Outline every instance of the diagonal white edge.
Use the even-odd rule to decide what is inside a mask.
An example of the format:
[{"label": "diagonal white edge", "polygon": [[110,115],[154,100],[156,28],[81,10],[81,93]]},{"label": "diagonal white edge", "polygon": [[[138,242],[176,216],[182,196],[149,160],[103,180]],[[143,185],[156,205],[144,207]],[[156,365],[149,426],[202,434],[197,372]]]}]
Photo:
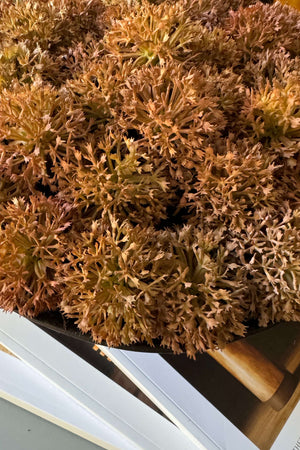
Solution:
[{"label": "diagonal white edge", "polygon": [[279,434],[272,446],[270,450],[278,450],[287,449],[296,450],[300,449],[300,401],[299,401],[289,417],[282,430]]},{"label": "diagonal white edge", "polygon": [[182,376],[158,354],[127,351],[99,346],[102,352],[106,354],[165,414],[175,424],[200,448],[211,450],[221,449],[226,450],[253,450],[258,448]]},{"label": "diagonal white edge", "polygon": [[136,398],[54,339],[27,320],[14,313],[10,314],[0,311],[0,342],[29,365],[37,370],[70,396],[90,412],[100,418],[115,431],[124,437],[124,441],[130,443],[131,449],[156,450],[193,450],[198,447],[175,426]]},{"label": "diagonal white edge", "polygon": [[[172,387],[173,394],[175,390],[175,397],[170,397],[169,393],[164,390],[164,380],[169,384],[174,382],[174,377],[170,377],[171,371],[165,370],[167,365],[161,366],[165,362],[158,354],[138,353],[99,346],[100,350],[108,356],[119,368],[127,376],[162,410],[162,412],[190,437],[201,449],[214,450],[222,448],[213,441],[178,405],[175,398],[182,394],[187,395],[182,389],[182,385],[178,385],[178,379]],[[150,372],[155,375],[156,381],[150,376]],[[191,397],[186,397],[186,402],[190,401]],[[152,368],[147,367],[149,362]]]},{"label": "diagonal white edge", "polygon": [[107,425],[86,410],[62,391],[58,389],[44,377],[35,370],[28,366],[22,361],[0,351],[0,397],[64,429],[108,450],[116,450],[122,447],[124,443],[118,434],[113,432]]}]

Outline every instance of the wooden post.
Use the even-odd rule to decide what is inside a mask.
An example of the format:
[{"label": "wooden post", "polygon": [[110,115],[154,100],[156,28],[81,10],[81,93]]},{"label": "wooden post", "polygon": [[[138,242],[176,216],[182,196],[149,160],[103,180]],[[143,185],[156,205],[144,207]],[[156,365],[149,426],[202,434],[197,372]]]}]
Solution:
[{"label": "wooden post", "polygon": [[208,354],[224,367],[228,371],[258,398],[263,402],[270,401],[271,406],[277,410],[281,409],[290,398],[297,384],[297,380],[288,372],[279,368],[267,358],[258,350],[244,340],[240,340],[229,344],[222,350],[212,351],[208,351]]}]

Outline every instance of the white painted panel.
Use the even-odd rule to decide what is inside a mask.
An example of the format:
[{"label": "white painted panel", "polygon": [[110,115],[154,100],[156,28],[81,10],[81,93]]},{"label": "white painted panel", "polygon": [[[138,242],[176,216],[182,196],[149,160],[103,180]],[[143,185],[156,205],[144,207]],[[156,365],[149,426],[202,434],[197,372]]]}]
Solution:
[{"label": "white painted panel", "polygon": [[121,437],[121,436],[105,424],[101,419],[97,418],[80,405],[69,396],[55,386],[48,380],[22,361],[0,351],[0,397],[65,429],[79,436],[105,448],[114,450],[126,446],[126,442]]},{"label": "white painted panel", "polygon": [[109,349],[103,346],[98,346],[151,400],[188,436],[196,443],[210,450],[220,449],[225,450],[253,450],[258,448],[223,415],[182,376],[158,354],[134,352],[115,349]]},{"label": "white painted panel", "polygon": [[300,400],[297,405],[291,414],[286,423],[283,429],[278,436],[271,448],[271,450],[300,450]]},{"label": "white painted panel", "polygon": [[200,447],[194,443],[172,424],[105,376],[30,322],[16,314],[7,314],[0,310],[0,342],[31,366],[48,378],[88,410],[121,434],[127,443],[128,440],[133,448],[140,448],[144,450],[153,450],[157,449],[164,450],[193,450]]}]

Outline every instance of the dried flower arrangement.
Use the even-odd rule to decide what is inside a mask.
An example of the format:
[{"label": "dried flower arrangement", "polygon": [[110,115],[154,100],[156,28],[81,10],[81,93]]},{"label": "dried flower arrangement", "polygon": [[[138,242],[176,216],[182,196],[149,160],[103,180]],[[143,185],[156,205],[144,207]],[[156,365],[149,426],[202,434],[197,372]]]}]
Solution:
[{"label": "dried flower arrangement", "polygon": [[300,14],[296,9],[278,2],[271,5],[252,0],[102,0],[2,0],[0,7],[0,298],[0,308],[33,317],[43,311],[56,310],[75,319],[80,331],[91,334],[94,340],[114,346],[159,339],[162,346],[194,357],[197,352],[220,347],[246,332],[248,320],[255,320],[261,326],[280,321],[300,321],[300,153]]}]

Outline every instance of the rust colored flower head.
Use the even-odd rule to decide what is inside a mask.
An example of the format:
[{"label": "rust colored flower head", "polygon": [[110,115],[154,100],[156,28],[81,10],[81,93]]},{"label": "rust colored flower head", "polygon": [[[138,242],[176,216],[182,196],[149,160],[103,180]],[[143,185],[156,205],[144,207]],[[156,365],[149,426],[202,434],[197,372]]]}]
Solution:
[{"label": "rust colored flower head", "polygon": [[198,165],[197,178],[190,191],[184,194],[182,201],[190,210],[189,222],[197,222],[197,217],[201,217],[203,222],[209,224],[224,223],[231,229],[242,230],[248,222],[252,221],[256,211],[267,207],[275,209],[279,202],[283,202],[286,197],[286,190],[284,184],[280,187],[277,178],[280,168],[275,162],[276,157],[262,157],[263,148],[259,145],[249,146],[246,141],[234,143],[228,141],[227,150],[225,154],[216,154],[211,146],[207,148],[204,161]]},{"label": "rust colored flower head", "polygon": [[259,212],[256,224],[245,227],[238,238],[233,237],[232,246],[239,257],[243,267],[243,282],[248,290],[248,298],[252,303],[249,313],[258,321],[260,326],[267,326],[270,322],[289,321],[300,321],[300,208],[292,210],[285,204],[277,218],[264,209]]},{"label": "rust colored flower head", "polygon": [[84,332],[91,332],[97,342],[105,341],[110,345],[128,344],[140,341],[153,345],[153,339],[160,339],[163,346],[171,348],[179,354],[183,349],[191,356],[210,347],[221,346],[235,334],[243,335],[245,328],[241,323],[247,312],[247,302],[243,297],[243,287],[237,275],[235,281],[227,279],[227,269],[223,262],[226,253],[220,244],[222,237],[222,229],[204,234],[195,227],[185,227],[174,232],[170,230],[156,231],[151,228],[133,227],[124,222],[120,223],[110,216],[110,221],[94,222],[89,232],[84,233],[74,241],[70,252],[67,256],[69,263],[65,265],[64,281],[65,285],[63,296],[62,309],[70,317],[76,318],[79,328]]},{"label": "rust colored flower head", "polygon": [[218,107],[210,85],[206,80],[204,75],[196,70],[185,71],[180,64],[171,63],[161,67],[143,68],[133,74],[128,79],[126,87],[122,92],[124,100],[122,122],[124,128],[135,129],[149,145],[149,152],[157,151],[169,161],[173,160],[177,164],[187,164],[191,161],[198,159],[202,154],[205,140],[224,128],[226,123],[222,111]]},{"label": "rust colored flower head", "polygon": [[4,89],[0,96],[0,139],[3,165],[9,175],[25,180],[30,190],[35,193],[36,183],[40,182],[44,185],[51,185],[54,181],[52,168],[61,151],[65,155],[65,143],[71,138],[81,136],[84,119],[83,111],[73,109],[73,103],[65,91],[56,89],[37,80],[30,85],[15,84],[13,89]]},{"label": "rust colored flower head", "polygon": [[56,309],[59,304],[62,284],[57,281],[57,270],[61,266],[66,248],[65,233],[70,226],[70,222],[68,217],[70,209],[69,205],[59,204],[53,200],[42,197],[32,197],[27,202],[21,198],[16,198],[5,205],[1,204],[0,215],[1,219],[0,240],[0,256],[1,260],[0,275],[0,307],[9,311],[15,310],[24,315],[33,316],[47,310]]},{"label": "rust colored flower head", "polygon": [[122,102],[121,91],[124,87],[128,77],[134,71],[134,67],[131,61],[120,62],[117,58],[111,55],[99,55],[93,63],[90,59],[87,68],[85,61],[83,70],[78,70],[74,77],[66,82],[67,91],[74,100],[74,108],[80,108],[84,113],[86,119],[90,121],[94,134],[96,134],[97,128],[104,124],[110,126],[112,121],[118,122],[120,113],[120,106]]},{"label": "rust colored flower head", "polygon": [[286,152],[291,156],[299,151],[300,125],[300,74],[287,74],[284,80],[271,79],[271,82],[268,81],[258,89],[252,90],[247,96],[243,110],[246,116],[246,119],[252,127],[254,132],[258,139],[269,139],[271,147],[278,150],[287,145],[291,150]]},{"label": "rust colored flower head", "polygon": [[82,148],[80,152],[74,148],[69,151],[70,159],[69,163],[64,163],[61,171],[58,175],[61,185],[59,197],[71,201],[81,216],[82,224],[98,219],[110,212],[116,217],[122,220],[128,219],[131,223],[155,224],[167,218],[167,208],[172,206],[176,198],[175,194],[169,187],[167,170],[162,167],[154,170],[149,155],[138,151],[138,145],[124,136],[111,134],[100,139],[97,145],[87,144],[86,148]]},{"label": "rust colored flower head", "polygon": [[242,61],[246,61],[267,49],[284,48],[293,54],[294,56],[299,55],[299,34],[300,30],[299,13],[292,8],[277,1],[271,5],[259,2],[246,8],[240,8],[235,12],[231,12],[227,25],[229,35],[233,37],[242,53]]},{"label": "rust colored flower head", "polygon": [[0,31],[3,35],[6,42],[10,40],[12,41],[27,42],[33,49],[37,43],[44,50],[50,49],[55,51],[61,47],[67,48],[73,41],[82,39],[87,32],[94,32],[97,37],[101,37],[103,29],[100,18],[104,10],[102,3],[97,0],[41,0],[37,1],[33,0],[20,0],[9,2],[8,6],[4,7],[1,16],[1,27]]},{"label": "rust colored flower head", "polygon": [[107,12],[108,29],[104,37],[105,46],[109,52],[120,57],[125,60],[132,59],[135,61],[135,65],[154,65],[175,59],[183,59],[191,53],[188,47],[191,41],[193,41],[197,35],[197,22],[191,20],[188,13],[189,9],[186,1],[168,2],[162,2],[158,5],[149,3],[147,0],[142,0],[140,3],[134,2],[131,4],[126,2],[120,3],[119,7],[113,7],[112,10]]}]

